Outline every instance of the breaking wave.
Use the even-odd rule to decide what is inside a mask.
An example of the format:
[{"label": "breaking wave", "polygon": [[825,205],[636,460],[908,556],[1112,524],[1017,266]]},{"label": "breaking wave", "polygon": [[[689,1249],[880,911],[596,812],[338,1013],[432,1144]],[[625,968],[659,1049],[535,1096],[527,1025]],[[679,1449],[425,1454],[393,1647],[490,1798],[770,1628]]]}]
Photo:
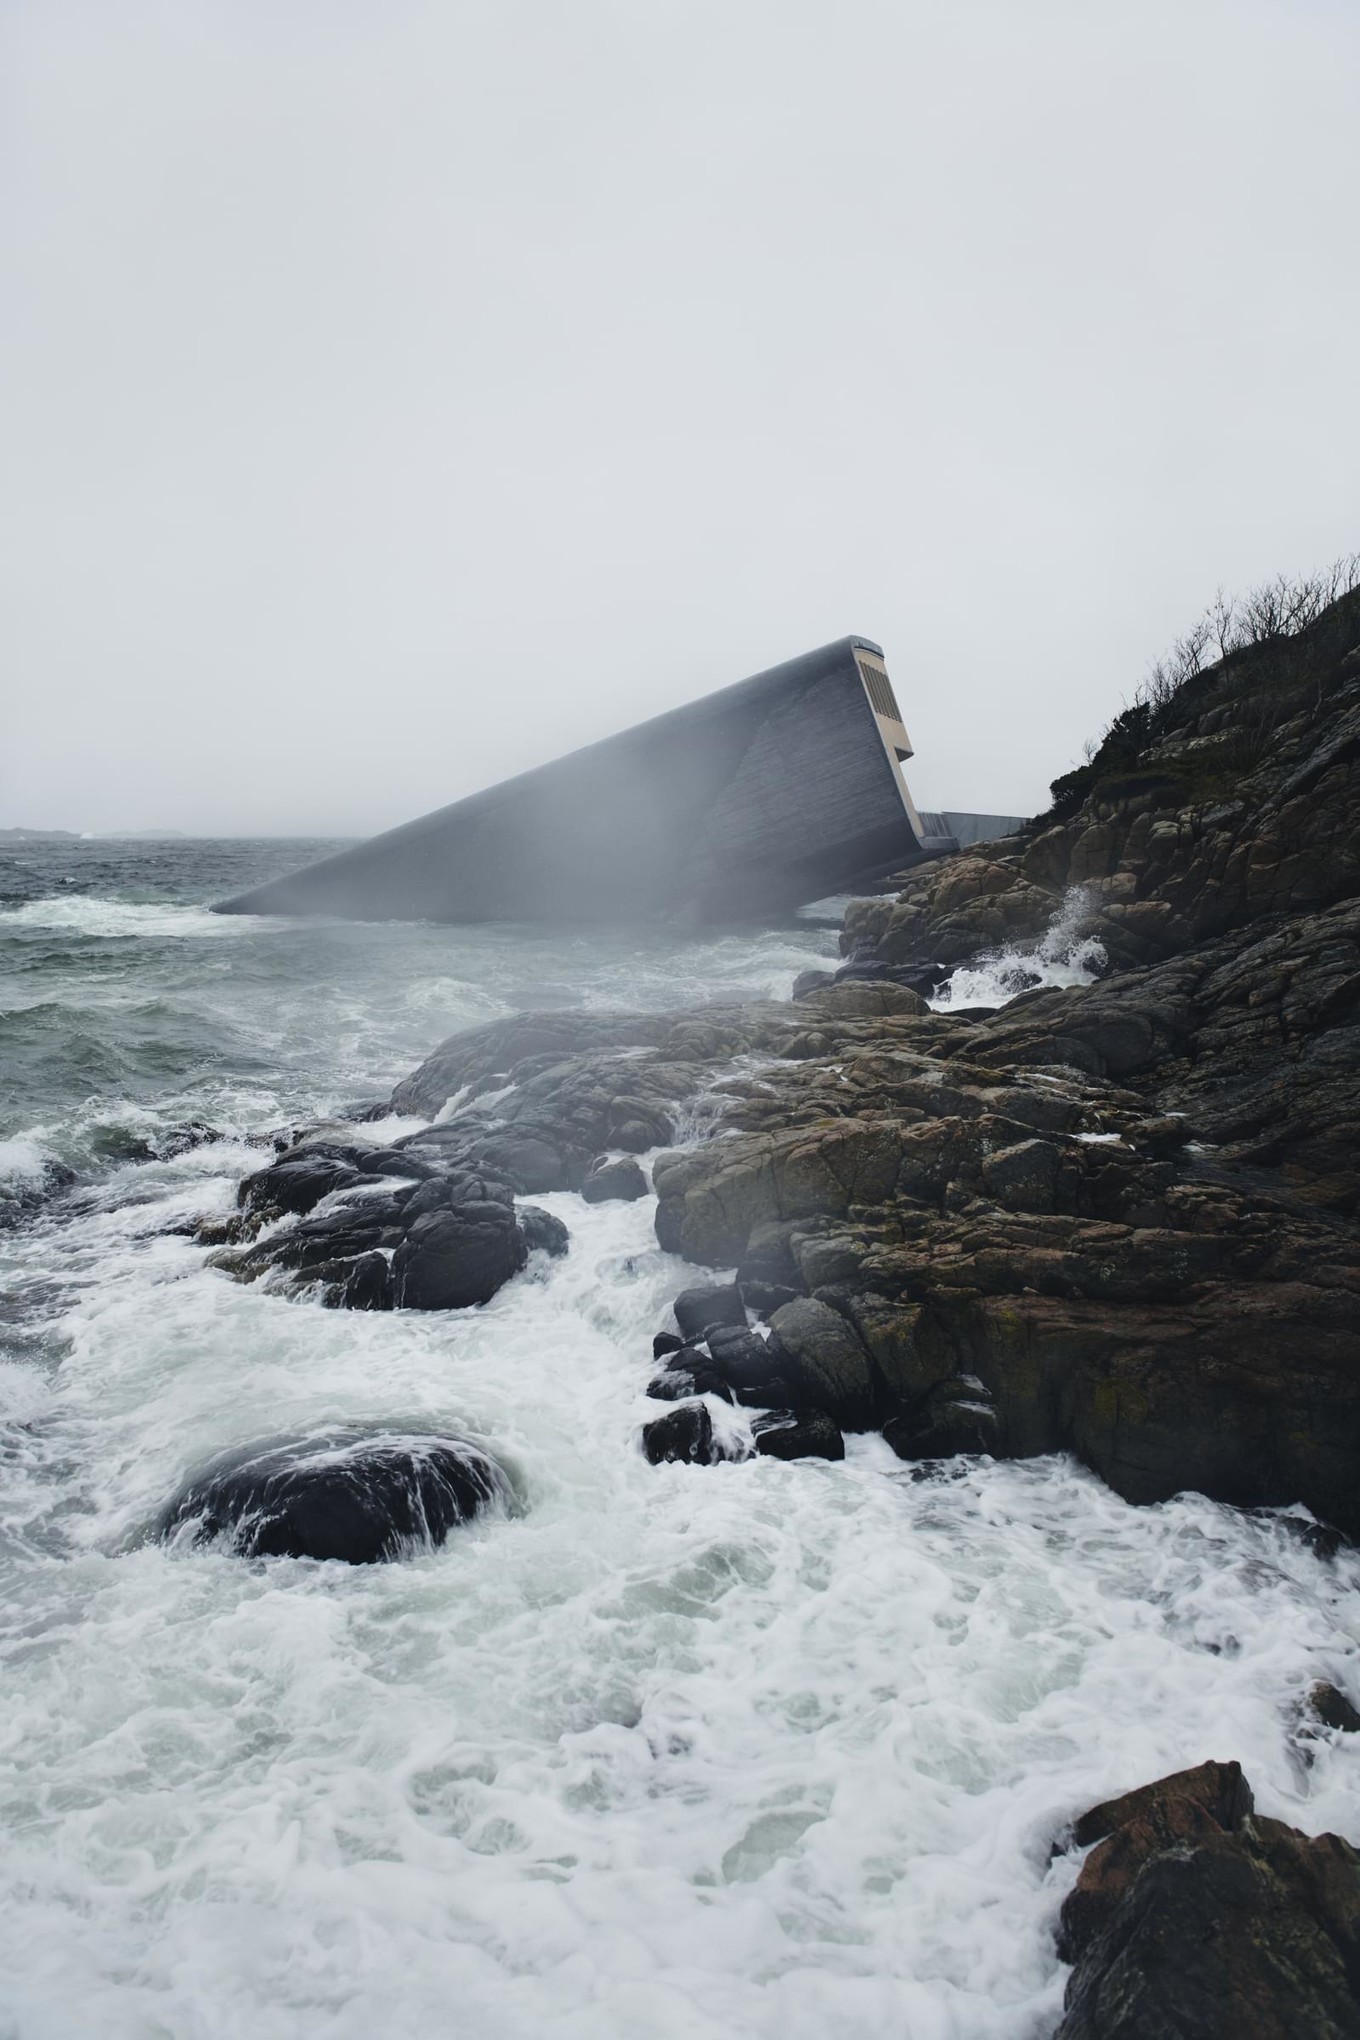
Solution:
[{"label": "breaking wave", "polygon": [[[648,1467],[637,1448],[654,1335],[692,1271],[659,1249],[652,1200],[593,1206],[566,1192],[536,1198],[570,1227],[569,1253],[533,1263],[479,1311],[337,1313],[227,1280],[185,1233],[196,1217],[226,1215],[259,1149],[164,1138],[189,1113],[253,1134],[390,1082],[452,1026],[539,1000],[648,1006],[751,995],[828,956],[816,931],[706,940],[572,940],[545,932],[343,929],[244,921],[191,971],[156,938],[116,953],[57,931],[32,993],[104,1037],[123,1027],[126,1076],[59,1062],[44,1034],[18,1068],[2,1159],[26,1183],[71,1142],[95,1152],[97,1125],[151,1146],[0,1237],[0,1593],[6,1700],[0,1751],[0,2032],[8,2039],[372,2040],[374,2034],[459,2031],[479,2040],[862,2040],[1039,2040],[1057,2026],[1064,1980],[1051,1935],[1073,1860],[1049,1861],[1062,1823],[1100,1798],[1209,1756],[1242,1760],[1263,1811],[1308,1830],[1360,1834],[1360,1737],[1299,1743],[1299,1706],[1315,1678],[1360,1691],[1359,1556],[1319,1559],[1281,1515],[1248,1516],[1193,1496],[1134,1510],[1067,1459],[909,1470],[879,1438],[850,1439],[844,1463]],[[458,1433],[514,1467],[523,1508],[490,1514],[410,1563],[357,1568],[148,1545],[144,1530],[191,1469],[234,1445],[345,1424]],[[1095,974],[1067,907],[1022,969]]]},{"label": "breaking wave", "polygon": [[1104,973],[1108,960],[1104,947],[1096,937],[1081,932],[1092,906],[1084,888],[1070,887],[1044,935],[1033,945],[1000,948],[957,968],[929,1001],[934,1009],[943,1011],[1002,1006],[1025,991],[1043,988],[1067,988],[1095,983]]},{"label": "breaking wave", "polygon": [[142,903],[74,893],[37,898],[0,909],[0,931],[47,930],[102,940],[128,939],[221,938],[239,934],[242,925],[236,917],[215,914],[207,908],[159,902]]}]

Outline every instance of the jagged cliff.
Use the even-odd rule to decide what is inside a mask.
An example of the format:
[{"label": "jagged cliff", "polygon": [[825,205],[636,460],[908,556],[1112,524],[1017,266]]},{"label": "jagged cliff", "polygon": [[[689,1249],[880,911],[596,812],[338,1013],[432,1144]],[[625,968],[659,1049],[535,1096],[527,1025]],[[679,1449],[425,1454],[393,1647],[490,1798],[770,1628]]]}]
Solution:
[{"label": "jagged cliff", "polygon": [[1161,700],[1140,702],[1117,718],[1088,765],[1055,782],[1055,807],[1012,846],[982,845],[906,876],[896,897],[857,901],[846,915],[844,953],[889,964],[956,963],[991,945],[1038,937],[1069,888],[1082,887],[1086,897],[1085,930],[1099,938],[1117,969],[1154,962],[1267,919],[1315,912],[1360,890],[1360,591],[1354,588],[1295,632],[1271,634],[1240,644],[1225,658],[1165,687]]}]

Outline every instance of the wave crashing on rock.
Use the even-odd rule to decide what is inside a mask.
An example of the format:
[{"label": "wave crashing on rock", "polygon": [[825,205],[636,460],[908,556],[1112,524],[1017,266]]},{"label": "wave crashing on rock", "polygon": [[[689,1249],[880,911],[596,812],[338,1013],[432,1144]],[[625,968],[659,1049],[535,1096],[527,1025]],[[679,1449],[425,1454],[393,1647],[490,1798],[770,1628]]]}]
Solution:
[{"label": "wave crashing on rock", "polygon": [[218,1546],[244,1557],[294,1557],[362,1564],[393,1560],[440,1547],[451,1529],[496,1502],[507,1503],[513,1494],[507,1474],[488,1454],[464,1440],[339,1430],[303,1438],[280,1439],[239,1447],[215,1459],[185,1482],[158,1516],[155,1534],[161,1541]]}]

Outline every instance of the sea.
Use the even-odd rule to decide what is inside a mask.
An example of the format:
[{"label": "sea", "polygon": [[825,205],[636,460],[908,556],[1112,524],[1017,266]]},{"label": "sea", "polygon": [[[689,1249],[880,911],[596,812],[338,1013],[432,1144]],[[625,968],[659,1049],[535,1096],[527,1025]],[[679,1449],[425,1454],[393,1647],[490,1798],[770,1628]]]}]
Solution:
[{"label": "sea", "polygon": [[[225,1212],[274,1131],[383,1094],[444,1036],[526,1008],[655,1009],[788,994],[799,971],[835,960],[835,931],[818,918],[725,933],[401,926],[216,917],[210,903],[334,847],[295,841],[9,841],[0,850],[0,2033],[7,2040],[357,2040],[408,2033],[502,2040],[1028,2040],[1055,2032],[1066,1978],[1052,1936],[1077,1861],[1057,1847],[1070,1820],[1100,1798],[1207,1758],[1240,1759],[1265,1813],[1360,1841],[1360,1749],[1307,1727],[1302,1702],[1318,1678],[1360,1697],[1360,1564],[1315,1556],[1290,1512],[1251,1516],[1192,1495],[1133,1509],[1067,1457],[907,1466],[876,1436],[851,1439],[845,1461],[649,1467],[639,1449],[652,1337],[693,1272],[656,1246],[652,1205],[541,1198],[571,1229],[566,1259],[527,1269],[484,1308],[446,1314],[345,1314],[237,1284],[210,1267],[187,1227]],[[188,1473],[230,1445],[342,1424],[451,1431],[483,1441],[512,1472],[515,1499],[421,1557],[374,1567],[244,1558],[154,1541],[155,1513]],[[1029,982],[1080,983],[1091,959],[1059,931],[1042,957],[992,959],[952,988],[957,1004],[988,1003]]]}]

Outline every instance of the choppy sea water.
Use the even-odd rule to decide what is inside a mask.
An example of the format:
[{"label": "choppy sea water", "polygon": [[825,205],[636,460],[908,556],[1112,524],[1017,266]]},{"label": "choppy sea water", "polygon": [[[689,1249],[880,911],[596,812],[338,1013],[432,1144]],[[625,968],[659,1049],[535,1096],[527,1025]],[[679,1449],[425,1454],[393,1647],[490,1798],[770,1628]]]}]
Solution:
[{"label": "choppy sea water", "polygon": [[[1135,1511],[1067,1460],[964,1462],[920,1480],[875,1439],[852,1441],[847,1462],[648,1468],[636,1447],[651,1340],[687,1270],[655,1247],[651,1208],[544,1199],[572,1229],[567,1259],[528,1270],[483,1310],[439,1316],[339,1314],[231,1284],[172,1225],[231,1204],[251,1133],[384,1090],[445,1033],[527,1005],[665,1005],[782,992],[835,944],[815,926],[696,939],[219,920],[206,902],[299,860],[299,845],[94,845],[0,852],[0,1175],[31,1197],[54,1160],[79,1181],[0,1232],[0,1631],[5,1671],[0,1727],[0,2032],[9,2040],[361,2040],[414,2028],[480,2040],[879,2040],[1036,2040],[1056,2025],[1063,1982],[1051,1932],[1073,1866],[1049,1852],[1063,1822],[1101,1796],[1208,1756],[1241,1758],[1266,1812],[1360,1839],[1360,1756],[1334,1738],[1301,1748],[1297,1704],[1318,1676],[1360,1694],[1360,1566],[1316,1559],[1282,1520],[1249,1518],[1194,1497]],[[237,1559],[145,1543],[147,1520],[188,1470],[233,1442],[368,1419],[473,1434],[513,1468],[523,1506],[456,1533],[439,1554],[373,1569]],[[186,1120],[208,1121],[223,1137],[167,1160],[138,1160]]]}]

